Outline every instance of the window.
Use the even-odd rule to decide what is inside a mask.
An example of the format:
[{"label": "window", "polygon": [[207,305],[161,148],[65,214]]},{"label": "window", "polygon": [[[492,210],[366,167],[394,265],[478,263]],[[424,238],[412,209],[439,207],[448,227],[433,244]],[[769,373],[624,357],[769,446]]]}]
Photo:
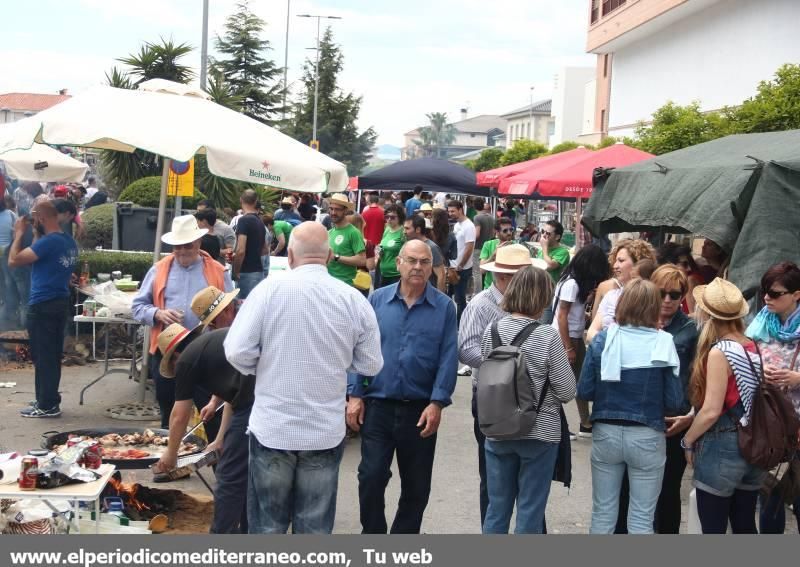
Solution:
[{"label": "window", "polygon": [[602,109],[601,111],[599,128],[601,132],[606,132],[606,127],[605,122],[606,122],[605,118],[606,114],[606,110]]},{"label": "window", "polygon": [[626,3],[626,0],[603,0],[602,5],[602,16],[605,16],[618,8],[622,6]]},{"label": "window", "polygon": [[594,24],[599,18],[600,6],[600,0],[592,0],[591,4],[590,19],[590,24]]},{"label": "window", "polygon": [[608,72],[609,54],[604,54],[603,59],[603,77],[605,78],[608,76]]}]

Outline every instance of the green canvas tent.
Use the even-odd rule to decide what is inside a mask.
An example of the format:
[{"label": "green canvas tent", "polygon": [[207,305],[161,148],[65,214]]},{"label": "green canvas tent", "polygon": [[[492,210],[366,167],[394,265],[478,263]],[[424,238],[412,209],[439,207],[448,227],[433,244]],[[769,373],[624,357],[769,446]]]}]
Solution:
[{"label": "green canvas tent", "polygon": [[676,233],[696,233],[713,240],[731,254],[729,277],[749,298],[756,294],[761,276],[768,267],[780,261],[788,260],[800,263],[800,129],[782,132],[733,135],[658,156],[627,167],[597,172],[594,192],[586,207],[582,222],[594,234],[661,229]]}]

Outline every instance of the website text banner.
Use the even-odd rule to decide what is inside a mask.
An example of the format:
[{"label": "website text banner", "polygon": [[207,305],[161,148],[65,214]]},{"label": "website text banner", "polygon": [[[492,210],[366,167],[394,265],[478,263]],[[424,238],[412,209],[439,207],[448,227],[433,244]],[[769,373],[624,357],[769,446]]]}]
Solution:
[{"label": "website text banner", "polygon": [[772,564],[785,560],[795,563],[797,550],[796,539],[759,536],[663,536],[637,537],[568,535],[532,536],[478,536],[474,535],[434,536],[206,536],[67,536],[0,536],[0,566],[79,567],[123,566],[127,567],[184,566],[224,567],[231,565],[243,566],[312,567],[496,567],[556,564],[565,567],[581,565],[610,564],[616,566],[672,567],[689,562],[693,564],[706,560],[711,564],[729,567],[762,565],[766,556]]}]

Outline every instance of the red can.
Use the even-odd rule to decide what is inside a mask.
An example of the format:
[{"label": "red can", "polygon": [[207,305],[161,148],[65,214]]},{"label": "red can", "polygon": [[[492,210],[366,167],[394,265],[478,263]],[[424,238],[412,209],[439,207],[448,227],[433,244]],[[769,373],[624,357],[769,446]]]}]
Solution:
[{"label": "red can", "polygon": [[67,447],[72,447],[80,443],[83,439],[82,437],[78,436],[70,436],[67,441]]},{"label": "red can", "polygon": [[18,477],[18,486],[20,490],[29,491],[35,490],[38,473],[38,458],[27,456],[22,459],[19,479]]},{"label": "red can", "polygon": [[82,463],[85,468],[92,469],[98,469],[102,463],[102,450],[99,443],[93,443],[86,451],[83,456]]}]

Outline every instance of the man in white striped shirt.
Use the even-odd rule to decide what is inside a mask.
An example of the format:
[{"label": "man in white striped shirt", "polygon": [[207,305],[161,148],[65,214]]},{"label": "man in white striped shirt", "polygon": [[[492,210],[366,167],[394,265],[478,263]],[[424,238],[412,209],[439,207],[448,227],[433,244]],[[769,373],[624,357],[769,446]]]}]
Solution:
[{"label": "man in white striped shirt", "polygon": [[510,244],[497,249],[496,261],[480,267],[493,273],[493,284],[473,297],[466,307],[461,322],[458,339],[459,347],[459,360],[472,368],[472,413],[474,420],[474,435],[478,444],[480,487],[480,504],[481,524],[483,525],[488,505],[488,496],[486,480],[486,469],[484,449],[485,437],[480,430],[477,417],[476,391],[479,367],[482,361],[481,344],[484,333],[491,324],[508,314],[500,308],[500,303],[507,287],[513,276],[520,269],[533,263],[524,245]]},{"label": "man in white striped shirt", "polygon": [[250,467],[248,487],[248,521],[250,533],[285,533],[291,523],[294,533],[331,533],[334,522],[339,469],[345,433],[345,400],[348,372],[371,376],[378,374],[383,365],[379,330],[373,309],[356,289],[328,275],[326,265],[331,256],[327,233],[321,224],[306,221],[293,230],[288,250],[289,272],[262,282],[249,295],[230,330],[224,344],[227,359],[239,372],[256,375],[255,399],[249,423],[250,441]]}]

